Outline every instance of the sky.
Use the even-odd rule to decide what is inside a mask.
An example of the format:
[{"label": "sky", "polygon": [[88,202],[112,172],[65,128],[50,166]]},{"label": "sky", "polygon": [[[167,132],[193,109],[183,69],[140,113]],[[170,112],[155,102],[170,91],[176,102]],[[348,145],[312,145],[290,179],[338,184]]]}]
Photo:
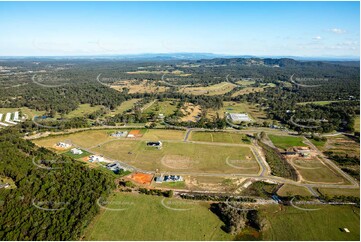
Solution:
[{"label": "sky", "polygon": [[223,54],[230,55],[287,56],[326,57],[359,57],[360,47],[360,2],[0,2],[0,56],[45,56],[100,55],[191,52]]}]

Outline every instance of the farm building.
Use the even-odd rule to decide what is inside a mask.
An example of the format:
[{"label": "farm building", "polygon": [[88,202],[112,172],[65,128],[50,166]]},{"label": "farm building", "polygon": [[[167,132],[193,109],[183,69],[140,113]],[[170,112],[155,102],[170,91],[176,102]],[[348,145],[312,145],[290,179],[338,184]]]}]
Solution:
[{"label": "farm building", "polygon": [[11,121],[11,113],[7,113],[5,117],[5,122],[12,124],[18,124],[15,122]]},{"label": "farm building", "polygon": [[1,122],[2,120],[3,115],[4,114],[0,113],[0,125],[3,126],[10,126],[8,124]]},{"label": "farm building", "polygon": [[62,142],[58,142],[56,145],[57,147],[64,148],[68,148],[72,145]]},{"label": "farm building", "polygon": [[247,113],[230,113],[226,116],[234,123],[247,122],[251,121],[251,120]]},{"label": "farm building", "polygon": [[147,142],[147,146],[158,147],[158,148],[162,147],[162,142],[160,141],[156,141],[158,142]]},{"label": "farm building", "polygon": [[79,155],[83,153],[83,151],[77,148],[74,148],[70,150],[71,153],[75,155]]},{"label": "farm building", "polygon": [[89,155],[89,160],[87,161],[92,162],[103,162],[105,160],[103,156],[91,155],[90,157]]},{"label": "farm building", "polygon": [[112,137],[125,137],[129,134],[128,133],[127,131],[116,131],[116,132],[111,134]]}]

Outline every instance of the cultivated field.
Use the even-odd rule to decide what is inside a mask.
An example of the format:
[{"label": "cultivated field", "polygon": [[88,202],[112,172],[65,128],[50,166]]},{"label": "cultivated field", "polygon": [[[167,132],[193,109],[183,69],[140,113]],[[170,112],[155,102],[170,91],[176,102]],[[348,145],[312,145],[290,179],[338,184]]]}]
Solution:
[{"label": "cultivated field", "polygon": [[[360,240],[360,209],[355,207],[347,206],[339,206],[323,205],[322,207],[314,205],[315,206],[308,206],[307,208],[322,208],[318,210],[308,211],[304,211],[288,206],[283,206],[282,209],[276,205],[266,206],[261,213],[261,217],[266,216],[268,225],[263,233],[263,240],[291,240],[295,241],[300,240],[324,240],[341,241]],[[346,233],[341,231],[342,228],[347,228],[352,232]],[[306,208],[305,205],[298,205],[301,207]]]},{"label": "cultivated field", "polygon": [[147,147],[145,141],[116,140],[104,144],[100,147],[96,147],[90,150],[96,153],[103,154],[107,157],[114,159],[123,161],[138,168],[154,171],[157,169],[160,171],[186,171],[212,173],[232,173],[255,174],[259,171],[259,166],[253,155],[252,151],[247,147],[223,146],[176,142],[163,142],[163,146],[160,150],[154,147]]},{"label": "cultivated field", "polygon": [[[221,229],[222,223],[217,216],[208,210],[208,205],[204,203],[200,203],[192,201],[164,198],[156,196],[133,194],[116,193],[110,196],[109,203],[105,206],[115,209],[126,209],[120,211],[101,209],[100,213],[86,229],[84,240],[176,240],[232,240],[232,237]],[[187,209],[185,210],[172,210],[172,208],[179,209]]]},{"label": "cultivated field", "polygon": [[243,143],[249,144],[250,143],[247,139],[245,134],[241,134],[228,132],[191,132],[190,138],[188,138],[192,141],[214,142],[225,143],[234,143],[238,144]]},{"label": "cultivated field", "polygon": [[336,183],[343,183],[344,181],[343,177],[338,173],[333,170],[322,163],[318,158],[314,157],[315,158],[308,159],[304,159],[296,158],[292,160],[293,165],[298,172],[299,172],[303,179],[304,180],[308,182],[313,182]]},{"label": "cultivated field", "polygon": [[304,138],[300,137],[288,136],[284,136],[268,135],[269,138],[276,147],[282,149],[286,150],[295,146],[307,146],[302,142]]}]

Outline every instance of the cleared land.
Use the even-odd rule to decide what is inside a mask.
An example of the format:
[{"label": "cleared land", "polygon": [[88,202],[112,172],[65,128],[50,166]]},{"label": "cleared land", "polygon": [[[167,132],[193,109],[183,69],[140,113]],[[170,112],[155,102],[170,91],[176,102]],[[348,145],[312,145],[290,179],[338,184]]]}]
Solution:
[{"label": "cleared land", "polygon": [[234,97],[246,94],[258,92],[263,92],[265,89],[265,87],[246,87],[232,94],[232,97]]},{"label": "cleared land", "polygon": [[67,141],[66,142],[72,141],[70,142],[72,143],[79,146],[83,148],[88,148],[104,142],[116,139],[116,138],[110,136],[109,134],[110,130],[90,130],[92,131],[87,131],[79,132],[71,134],[48,137],[40,139],[34,140],[33,141],[36,145],[45,147],[54,150],[54,145],[55,143]]},{"label": "cleared land", "polygon": [[192,122],[196,122],[198,120],[198,116],[201,114],[201,108],[199,105],[195,105],[191,103],[185,103],[181,109],[181,113],[182,112],[184,116],[180,118],[180,121],[184,122],[188,122],[188,121]]},{"label": "cleared land", "polygon": [[302,142],[304,138],[300,137],[288,136],[284,136],[268,135],[268,136],[274,145],[278,148],[286,150],[295,146],[307,146]]},{"label": "cleared land", "polygon": [[180,90],[178,92],[191,94],[196,95],[210,95],[208,96],[217,95],[222,95],[234,89],[235,85],[227,82],[223,82],[214,85],[202,87],[188,87],[180,88]]},{"label": "cleared land", "polygon": [[[285,206],[281,209],[276,205],[272,205],[265,208],[261,213],[261,217],[265,216],[268,222],[266,229],[263,233],[263,240],[290,240],[294,241],[301,240],[307,240],[314,241],[319,240],[346,241],[355,240],[359,241],[360,237],[360,212],[359,208],[348,206],[336,206],[326,205],[321,207],[319,206],[308,206],[308,208],[321,208],[320,210],[308,211],[303,211],[289,206]],[[346,233],[341,231],[342,228],[347,228],[352,232]],[[300,205],[300,207],[307,207],[304,205]]]},{"label": "cleared land", "polygon": [[243,143],[249,143],[251,142],[247,141],[246,136],[245,134],[241,134],[228,132],[191,132],[190,139],[192,141],[214,142],[225,143],[234,143],[238,144]]},{"label": "cleared land", "polygon": [[313,104],[322,106],[327,105],[331,103],[339,102],[341,101],[345,101],[343,100],[337,100],[333,101],[321,101],[305,102],[301,102],[296,104],[299,105]]},{"label": "cleared land", "polygon": [[140,81],[132,80],[128,80],[126,81],[120,81],[112,85],[111,88],[113,88],[116,90],[121,91],[125,88],[129,90],[128,93],[132,94],[135,93],[155,93],[167,91],[168,87],[162,86],[157,86],[155,81],[150,81],[146,80]]},{"label": "cleared land", "polygon": [[102,154],[110,158],[123,161],[138,168],[155,171],[157,168],[160,171],[187,171],[213,173],[233,173],[256,174],[259,170],[258,164],[253,155],[252,151],[247,147],[223,146],[176,142],[163,142],[163,146],[160,150],[154,147],[147,147],[146,141],[115,140],[105,144],[100,147],[95,147],[92,151]]},{"label": "cleared land", "polygon": [[185,133],[185,131],[176,130],[172,130],[154,129],[148,129],[144,134],[142,138],[144,140],[152,141],[156,141],[161,140],[159,141],[168,140],[183,140]]},{"label": "cleared land", "polygon": [[78,108],[72,111],[66,115],[65,116],[66,118],[83,117],[86,115],[90,114],[96,111],[101,109],[102,105],[92,106],[89,104],[80,104]]},{"label": "cleared land", "polygon": [[333,170],[322,163],[318,158],[306,159],[299,159],[295,158],[292,162],[294,165],[295,169],[299,172],[303,179],[309,182],[313,182],[336,183],[340,183],[344,182],[344,180],[342,176]]}]

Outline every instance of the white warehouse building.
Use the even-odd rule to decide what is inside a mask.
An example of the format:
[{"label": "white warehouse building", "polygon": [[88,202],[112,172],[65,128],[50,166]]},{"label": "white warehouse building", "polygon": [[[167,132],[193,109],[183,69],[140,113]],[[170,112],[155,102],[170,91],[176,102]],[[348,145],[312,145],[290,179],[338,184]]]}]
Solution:
[{"label": "white warehouse building", "polygon": [[247,113],[229,113],[228,116],[229,119],[234,123],[246,122],[250,122],[251,120]]}]

